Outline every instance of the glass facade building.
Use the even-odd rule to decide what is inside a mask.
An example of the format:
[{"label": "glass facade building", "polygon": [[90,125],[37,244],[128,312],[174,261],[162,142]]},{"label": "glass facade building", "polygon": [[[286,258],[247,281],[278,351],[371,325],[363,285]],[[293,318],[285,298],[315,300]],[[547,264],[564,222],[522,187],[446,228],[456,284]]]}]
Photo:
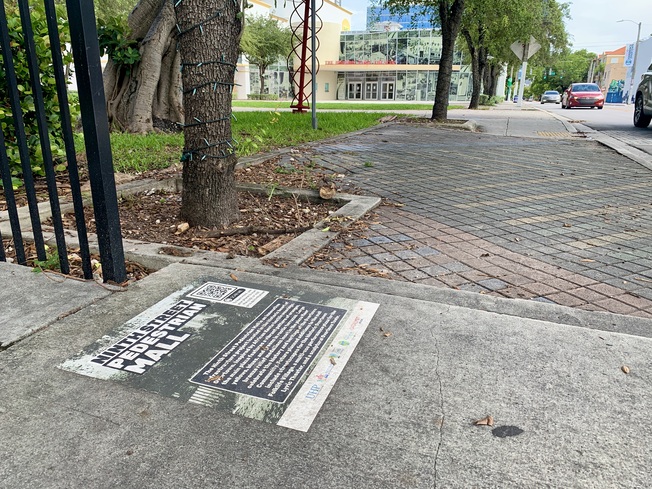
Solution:
[{"label": "glass facade building", "polygon": [[[337,81],[337,100],[421,101],[433,101],[442,49],[442,39],[434,29],[416,29],[385,32],[343,32],[340,37],[340,48]],[[450,90],[450,101],[469,101],[472,88],[470,68],[463,65],[462,52],[456,51],[454,55],[454,66]]]},{"label": "glass facade building", "polygon": [[367,29],[371,31],[377,23],[395,22],[401,24],[404,28],[415,29],[429,29],[437,26],[433,25],[429,16],[419,12],[416,7],[412,7],[408,13],[400,14],[393,14],[386,8],[369,6],[367,9]]},{"label": "glass facade building", "polygon": [[[442,51],[442,39],[438,30],[432,27],[429,19],[424,16],[419,17],[415,9],[403,17],[390,14],[386,9],[372,8],[373,13],[368,16],[376,23],[385,22],[381,30],[358,32],[349,31],[352,12],[342,7],[339,1],[323,0],[323,5],[319,12],[321,23],[317,55],[319,66],[316,78],[316,94],[319,101],[340,100],[363,101],[433,101],[439,73],[439,67]],[[454,55],[450,92],[451,102],[470,100],[472,88],[470,65],[465,64],[461,51],[457,50]],[[269,67],[265,74],[265,93],[275,94],[281,99],[291,98],[293,94],[289,71],[281,58],[278,63]],[[245,99],[250,94],[259,93],[261,84],[258,70],[243,59],[236,74],[237,84],[233,92],[237,98]],[[289,24],[290,8],[293,3],[274,6],[259,0],[250,0],[259,14],[271,14]],[[294,70],[299,68],[299,60],[294,58]]]}]

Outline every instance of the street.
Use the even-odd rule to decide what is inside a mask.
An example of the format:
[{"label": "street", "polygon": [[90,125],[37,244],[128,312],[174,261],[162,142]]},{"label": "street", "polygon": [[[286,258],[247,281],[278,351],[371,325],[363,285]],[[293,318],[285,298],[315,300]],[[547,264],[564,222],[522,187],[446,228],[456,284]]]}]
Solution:
[{"label": "street", "polygon": [[633,116],[634,106],[621,104],[606,104],[602,110],[587,108],[574,108],[569,110],[561,109],[561,104],[541,104],[537,102],[531,102],[525,104],[543,109],[553,114],[564,117],[574,124],[582,124],[592,129],[597,130],[648,153],[652,155],[652,126],[646,129],[636,128],[633,124]]}]

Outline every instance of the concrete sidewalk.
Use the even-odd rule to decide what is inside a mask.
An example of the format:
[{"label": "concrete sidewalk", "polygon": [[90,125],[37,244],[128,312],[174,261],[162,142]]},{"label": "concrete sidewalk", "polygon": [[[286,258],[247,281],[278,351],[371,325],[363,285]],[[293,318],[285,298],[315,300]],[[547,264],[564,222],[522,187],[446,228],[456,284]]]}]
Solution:
[{"label": "concrete sidewalk", "polygon": [[[296,267],[274,268],[243,257],[228,261],[220,253],[184,258],[118,293],[96,284],[50,278],[13,265],[0,265],[3,311],[0,332],[34,333],[0,353],[0,488],[163,487],[395,488],[400,487],[647,487],[652,485],[649,423],[652,320],[648,303],[639,302],[630,315],[614,314],[604,307],[569,307],[529,288],[554,284],[558,293],[579,289],[596,293],[588,304],[624,304],[627,296],[645,299],[647,264],[648,207],[627,200],[646,191],[649,170],[589,141],[571,139],[564,123],[540,112],[506,109],[477,115],[482,134],[385,125],[366,133],[313,147],[324,163],[345,171],[366,191],[405,202],[404,207],[381,206],[380,218],[345,258],[360,266],[370,257],[384,265],[395,263],[390,280],[374,277]],[[379,304],[377,313],[306,434],[182,400],[189,377],[173,372],[157,386],[138,385],[82,376],[58,367],[156,303],[199,279],[281,291],[286,298],[338,298]],[[553,217],[578,205],[596,206],[615,197],[637,212],[620,209],[596,227],[589,220],[563,227],[568,217]],[[199,349],[184,343],[170,354],[170,361],[183,357],[200,368],[207,360]],[[612,235],[612,239],[579,247],[571,260],[561,248],[571,231],[577,243]],[[541,215],[541,201],[547,213],[534,235],[513,211]],[[629,272],[628,283],[607,289],[605,281]],[[129,247],[131,251],[150,250],[149,259],[163,260],[154,247]],[[566,174],[573,177],[569,195],[562,198],[558,185],[567,185]],[[474,420],[492,415],[495,426],[474,426]],[[458,187],[482,185],[482,199]],[[614,165],[624,188],[613,195]],[[624,231],[635,216],[639,235]],[[625,235],[628,250],[613,249]],[[510,223],[505,224],[501,205],[508,206]],[[172,398],[157,394],[176,389],[180,394]],[[507,295],[517,287],[531,296]],[[514,240],[498,241],[507,228]],[[213,320],[233,330],[234,325],[218,317]],[[165,371],[167,357],[151,370]],[[617,262],[643,267],[629,271]],[[545,192],[530,192],[545,181]],[[527,174],[532,186],[518,185]],[[344,252],[335,242],[332,252]]]},{"label": "concrete sidewalk", "polygon": [[[649,441],[652,431],[646,417],[651,407],[649,338],[571,326],[562,322],[524,319],[518,315],[558,313],[552,305],[492,298],[497,308],[503,303],[540,311],[509,315],[447,304],[438,297],[438,288],[411,285],[421,298],[406,297],[404,284],[378,279],[351,289],[346,275],[321,273],[316,284],[313,271],[291,269],[276,270],[253,263],[244,271],[175,264],[61,321],[0,354],[0,488],[136,487],[353,487],[378,488],[417,487],[648,487],[652,482],[648,467],[652,457]],[[303,433],[176,400],[117,383],[85,377],[56,368],[65,360],[154,303],[201,276],[232,283],[231,273],[238,274],[239,281],[259,287],[282,287],[290,298],[310,293],[379,303],[380,309],[309,431]],[[472,421],[492,415],[496,426],[473,426]],[[594,325],[618,321],[617,317],[594,314]],[[192,351],[175,350],[174,354],[193,356]],[[620,369],[625,364],[631,369],[628,375]]]}]

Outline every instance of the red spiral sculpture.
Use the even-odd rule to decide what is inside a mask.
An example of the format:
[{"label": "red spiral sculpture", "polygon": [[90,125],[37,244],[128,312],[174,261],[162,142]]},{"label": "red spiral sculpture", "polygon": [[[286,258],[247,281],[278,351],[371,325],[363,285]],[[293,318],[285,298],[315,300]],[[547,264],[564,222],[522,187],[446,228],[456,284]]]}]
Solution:
[{"label": "red spiral sculpture", "polygon": [[[310,106],[309,100],[312,96],[312,60],[315,55],[316,69],[314,75],[319,71],[319,62],[316,56],[319,46],[318,34],[321,29],[322,22],[317,13],[323,7],[323,0],[316,0],[315,43],[315,52],[312,51],[311,40],[312,34],[310,18],[311,14],[311,0],[293,0],[294,8],[290,16],[290,24],[292,32],[291,44],[292,49],[287,61],[288,69],[291,79],[293,94],[293,101],[291,107],[294,112],[305,112]],[[294,69],[294,61],[298,57],[300,64],[298,71]]]}]

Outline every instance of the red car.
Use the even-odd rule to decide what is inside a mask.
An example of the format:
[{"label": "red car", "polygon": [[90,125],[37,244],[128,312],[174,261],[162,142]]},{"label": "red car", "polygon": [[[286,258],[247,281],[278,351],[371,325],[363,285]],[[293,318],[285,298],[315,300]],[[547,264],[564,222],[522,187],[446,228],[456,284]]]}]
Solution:
[{"label": "red car", "polygon": [[574,107],[586,107],[602,109],[604,105],[604,96],[598,85],[593,83],[573,83],[564,91],[561,102],[561,108],[570,109]]}]

